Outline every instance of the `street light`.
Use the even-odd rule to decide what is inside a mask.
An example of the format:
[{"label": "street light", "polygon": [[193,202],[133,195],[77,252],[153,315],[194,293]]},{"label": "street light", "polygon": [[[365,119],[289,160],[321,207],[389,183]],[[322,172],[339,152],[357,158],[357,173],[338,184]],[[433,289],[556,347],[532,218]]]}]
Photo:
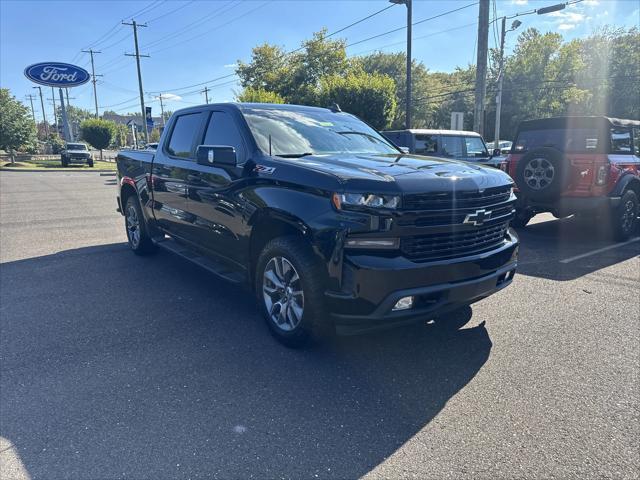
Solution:
[{"label": "street light", "polygon": [[[513,21],[510,29],[506,31],[506,21],[508,17],[504,16],[501,19],[501,32],[500,55],[500,59],[498,85],[498,89],[496,97],[496,113],[494,137],[495,141],[494,148],[499,148],[500,125],[502,94],[504,75],[504,46],[506,33],[515,30],[522,25],[522,22],[517,19]],[[524,15],[535,13],[539,15],[550,13],[564,9],[566,5],[565,3],[548,6],[525,13]],[[508,18],[512,18],[523,14],[517,14]]]},{"label": "street light", "polygon": [[406,112],[405,129],[411,129],[412,85],[411,77],[412,57],[411,49],[412,43],[412,0],[388,0],[394,4],[404,4],[407,8],[407,48],[406,55],[407,59],[406,72]]}]

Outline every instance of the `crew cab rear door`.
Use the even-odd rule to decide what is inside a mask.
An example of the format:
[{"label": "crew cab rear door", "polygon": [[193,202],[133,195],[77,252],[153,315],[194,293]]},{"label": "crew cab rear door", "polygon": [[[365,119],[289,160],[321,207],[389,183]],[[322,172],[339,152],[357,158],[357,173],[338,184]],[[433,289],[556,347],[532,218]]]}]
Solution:
[{"label": "crew cab rear door", "polygon": [[202,134],[204,115],[203,111],[190,111],[179,115],[171,122],[169,134],[161,147],[157,151],[154,159],[152,181],[153,187],[154,213],[159,227],[171,235],[181,238],[185,238],[191,221],[187,213],[187,182],[196,164],[195,157],[195,150],[197,142]]},{"label": "crew cab rear door", "polygon": [[189,227],[189,240],[201,248],[217,256],[222,256],[239,264],[243,264],[244,260],[242,256],[246,249],[240,246],[246,226],[243,220],[243,212],[237,196],[237,190],[244,171],[243,166],[247,159],[247,143],[243,137],[242,131],[232,113],[221,109],[211,111],[199,144],[218,146],[231,146],[236,151],[237,165],[202,165],[196,164],[188,179],[188,197],[186,207],[192,223]]}]

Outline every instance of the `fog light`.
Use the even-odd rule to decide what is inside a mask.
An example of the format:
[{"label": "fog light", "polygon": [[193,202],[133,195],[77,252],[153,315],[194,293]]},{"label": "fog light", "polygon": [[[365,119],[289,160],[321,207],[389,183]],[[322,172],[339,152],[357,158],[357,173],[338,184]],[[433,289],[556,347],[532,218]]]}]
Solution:
[{"label": "fog light", "polygon": [[409,309],[413,307],[414,297],[412,296],[406,296],[408,297],[404,297],[397,301],[395,305],[392,310],[394,311],[403,310]]}]

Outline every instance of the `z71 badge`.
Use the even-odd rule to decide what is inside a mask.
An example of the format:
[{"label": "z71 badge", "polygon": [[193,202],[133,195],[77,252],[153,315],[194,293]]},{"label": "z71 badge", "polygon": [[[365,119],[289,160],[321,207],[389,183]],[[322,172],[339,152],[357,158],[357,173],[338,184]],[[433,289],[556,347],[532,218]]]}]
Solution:
[{"label": "z71 badge", "polygon": [[257,165],[254,169],[255,172],[267,174],[271,175],[275,171],[275,167],[270,167],[262,165]]}]

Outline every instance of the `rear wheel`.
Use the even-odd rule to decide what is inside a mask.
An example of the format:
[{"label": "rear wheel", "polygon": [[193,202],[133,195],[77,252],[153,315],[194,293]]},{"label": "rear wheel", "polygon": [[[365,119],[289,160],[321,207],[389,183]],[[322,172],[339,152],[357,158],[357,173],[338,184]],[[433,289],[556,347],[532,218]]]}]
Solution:
[{"label": "rear wheel", "polygon": [[257,262],[255,281],[256,296],[269,330],[276,339],[288,347],[297,348],[304,346],[327,330],[323,294],[324,277],[320,263],[304,240],[293,236],[275,238],[265,246]]},{"label": "rear wheel", "polygon": [[127,200],[125,210],[125,227],[129,245],[132,251],[138,255],[145,255],[154,252],[157,248],[148,233],[148,229],[142,213],[138,199],[132,194]]},{"label": "rear wheel", "polygon": [[61,163],[64,168],[68,167],[69,163],[68,159],[64,156],[62,156],[61,159]]},{"label": "rear wheel", "polygon": [[632,190],[627,190],[623,195],[619,206],[613,209],[611,218],[613,231],[615,239],[621,241],[629,239],[636,229],[638,222],[637,218],[639,213],[639,202],[636,193]]}]

